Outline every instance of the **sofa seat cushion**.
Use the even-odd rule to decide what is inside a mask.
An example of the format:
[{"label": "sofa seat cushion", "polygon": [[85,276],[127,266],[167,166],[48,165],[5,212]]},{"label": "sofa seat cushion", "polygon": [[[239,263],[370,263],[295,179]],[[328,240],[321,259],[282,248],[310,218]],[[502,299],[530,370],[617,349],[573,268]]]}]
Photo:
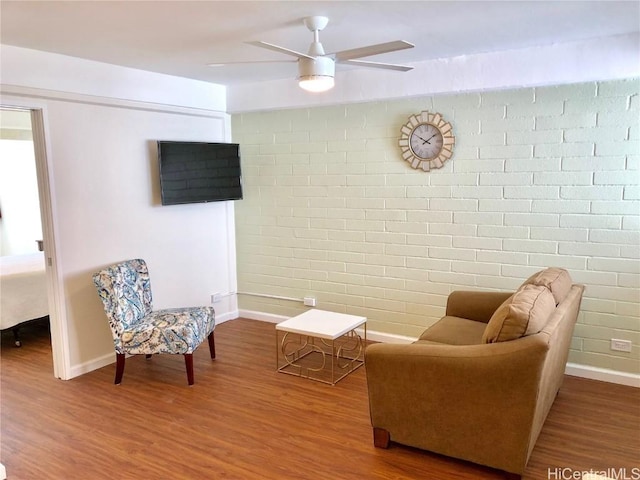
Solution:
[{"label": "sofa seat cushion", "polygon": [[555,298],[547,287],[534,285],[523,285],[497,309],[487,324],[482,336],[482,343],[492,343],[512,340],[540,332],[556,308]]},{"label": "sofa seat cushion", "polygon": [[443,316],[440,320],[430,327],[419,337],[418,342],[423,341],[452,345],[474,345],[483,343],[482,338],[487,324],[481,322],[453,316]]},{"label": "sofa seat cushion", "polygon": [[547,287],[554,296],[556,306],[565,298],[572,286],[572,280],[567,270],[556,267],[551,267],[536,273],[527,279],[522,285],[535,285]]}]

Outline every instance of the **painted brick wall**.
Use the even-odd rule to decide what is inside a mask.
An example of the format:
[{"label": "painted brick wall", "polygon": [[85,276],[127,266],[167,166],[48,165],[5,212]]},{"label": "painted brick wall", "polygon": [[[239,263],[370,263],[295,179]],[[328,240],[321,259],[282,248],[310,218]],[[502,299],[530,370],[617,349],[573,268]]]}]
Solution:
[{"label": "painted brick wall", "polygon": [[[443,314],[447,295],[454,289],[516,289],[527,276],[549,265],[567,268],[576,282],[588,285],[569,360],[576,363],[640,374],[640,80],[629,80],[424,97],[368,103],[232,115],[232,136],[241,145],[245,198],[236,204],[238,291],[297,298],[314,295],[320,308],[368,316],[370,330],[415,338]],[[410,115],[424,110],[441,112],[453,125],[456,142],[455,155],[443,168],[429,173],[413,170],[401,158],[397,144],[400,127]],[[299,302],[239,294],[239,308],[288,316],[305,310]],[[612,352],[609,347],[611,337],[633,341],[632,353]]]}]

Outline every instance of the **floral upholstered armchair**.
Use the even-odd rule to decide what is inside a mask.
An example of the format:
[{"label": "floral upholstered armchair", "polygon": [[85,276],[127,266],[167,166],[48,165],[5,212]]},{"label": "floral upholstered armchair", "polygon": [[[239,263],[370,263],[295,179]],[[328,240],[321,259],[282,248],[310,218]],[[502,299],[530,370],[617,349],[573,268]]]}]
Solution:
[{"label": "floral upholstered armchair", "polygon": [[215,358],[214,330],[215,326],[215,310],[210,306],[167,309],[152,311],[152,296],[148,269],[145,261],[141,259],[133,259],[109,267],[93,275],[93,280],[103,304],[113,336],[117,360],[116,367],[115,384],[120,384],[123,376],[126,354],[134,355],[145,354],[149,359],[153,353],[184,354],[189,386],[194,384],[193,365],[193,352],[207,337],[212,360]]}]

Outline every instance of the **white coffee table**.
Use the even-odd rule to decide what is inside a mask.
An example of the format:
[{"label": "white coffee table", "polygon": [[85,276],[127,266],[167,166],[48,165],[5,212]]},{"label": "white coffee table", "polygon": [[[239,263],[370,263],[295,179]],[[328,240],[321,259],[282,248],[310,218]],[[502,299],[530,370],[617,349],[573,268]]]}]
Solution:
[{"label": "white coffee table", "polygon": [[[314,309],[310,309],[304,313],[291,318],[276,325],[276,351],[277,371],[334,385],[347,375],[364,364],[364,348],[366,341],[366,317],[357,316]],[[364,341],[355,330],[362,325],[364,332]]]}]

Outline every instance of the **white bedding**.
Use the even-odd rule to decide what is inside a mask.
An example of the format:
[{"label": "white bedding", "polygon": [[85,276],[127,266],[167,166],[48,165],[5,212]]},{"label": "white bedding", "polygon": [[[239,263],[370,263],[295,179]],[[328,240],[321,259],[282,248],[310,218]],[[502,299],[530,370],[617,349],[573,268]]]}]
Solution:
[{"label": "white bedding", "polygon": [[44,252],[36,252],[38,253],[0,257],[0,329],[10,328],[20,323],[48,315],[48,301],[46,287]]}]

